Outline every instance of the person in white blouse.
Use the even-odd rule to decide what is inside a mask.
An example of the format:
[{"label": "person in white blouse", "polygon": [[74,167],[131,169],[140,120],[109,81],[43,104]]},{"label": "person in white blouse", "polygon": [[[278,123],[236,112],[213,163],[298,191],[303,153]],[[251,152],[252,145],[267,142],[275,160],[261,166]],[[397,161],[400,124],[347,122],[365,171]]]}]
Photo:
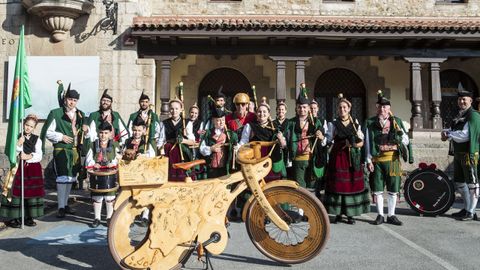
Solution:
[{"label": "person in white blouse", "polygon": [[[45,196],[43,173],[40,162],[43,154],[42,147],[42,142],[37,135],[32,134],[38,122],[37,115],[30,114],[25,118],[23,127],[24,131],[17,141],[17,152],[21,161],[20,166],[23,164],[23,174],[25,221],[25,225],[30,226],[36,226],[34,219],[44,214],[44,201],[43,197]],[[16,172],[11,189],[12,201],[8,201],[6,197],[2,196],[0,216],[11,219],[5,223],[10,227],[21,228],[21,191],[22,187],[21,172],[21,167]]]},{"label": "person in white blouse", "polygon": [[[169,180],[183,181],[186,176],[184,171],[180,169],[173,169],[172,164],[189,161],[193,160],[193,154],[190,146],[195,146],[195,137],[193,133],[193,125],[187,125],[187,121],[182,117],[183,107],[183,102],[177,99],[174,99],[169,102],[170,113],[171,117],[165,120],[160,123],[159,132],[157,138],[157,146],[159,151],[164,152],[165,156],[169,157]],[[191,175],[193,180],[195,176]]]}]

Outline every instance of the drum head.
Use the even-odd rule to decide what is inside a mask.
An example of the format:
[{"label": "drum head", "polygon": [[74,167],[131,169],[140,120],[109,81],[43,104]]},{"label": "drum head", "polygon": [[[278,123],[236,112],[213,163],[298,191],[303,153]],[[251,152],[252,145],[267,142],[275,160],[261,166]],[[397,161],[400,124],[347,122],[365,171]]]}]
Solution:
[{"label": "drum head", "polygon": [[443,172],[437,169],[427,168],[429,169],[418,169],[411,173],[407,179],[404,186],[404,194],[406,202],[408,203],[413,210],[421,214],[430,215],[439,215],[444,213],[449,210],[453,203],[455,198],[453,182],[449,180],[448,176]]},{"label": "drum head", "polygon": [[103,176],[114,175],[118,173],[118,169],[116,169],[112,168],[114,169],[110,169],[94,170],[88,170],[87,172],[92,175],[99,176]]}]

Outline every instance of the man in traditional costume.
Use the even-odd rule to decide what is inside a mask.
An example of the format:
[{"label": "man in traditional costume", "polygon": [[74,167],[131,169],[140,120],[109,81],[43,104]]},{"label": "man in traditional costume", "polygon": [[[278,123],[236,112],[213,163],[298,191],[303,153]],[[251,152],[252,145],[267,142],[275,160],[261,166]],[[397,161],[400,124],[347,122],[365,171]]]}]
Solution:
[{"label": "man in traditional costume", "polygon": [[[88,167],[93,167],[93,170],[101,170],[116,167],[118,163],[117,156],[120,152],[120,147],[118,143],[111,139],[111,135],[113,127],[108,121],[102,121],[98,127],[98,133],[97,131],[98,138],[90,144],[89,150],[86,156],[85,165]],[[113,213],[113,207],[115,200],[116,191],[104,192],[98,192],[92,191],[91,195],[93,203],[94,215],[94,220],[91,225],[94,229],[100,225],[101,217],[101,213],[103,201],[105,201],[106,207],[106,220],[108,225]]]},{"label": "man in traditional costume", "polygon": [[46,138],[53,144],[54,149],[53,153],[54,163],[54,168],[56,173],[58,209],[57,217],[61,218],[65,217],[65,213],[74,215],[74,211],[68,205],[68,200],[72,185],[77,179],[77,175],[81,167],[79,151],[83,141],[82,133],[86,131],[86,127],[81,128],[85,121],[85,114],[76,108],[80,95],[76,90],[70,89],[70,84],[64,96],[64,107],[55,109],[50,112],[41,133],[42,141]]},{"label": "man in traditional costume", "polygon": [[225,120],[228,128],[229,129],[237,133],[237,137],[241,137],[242,132],[245,125],[255,120],[256,114],[248,111],[248,104],[250,103],[250,99],[248,95],[244,93],[239,93],[234,96],[233,101],[236,107],[236,111],[232,113],[227,115]]},{"label": "man in traditional costume", "polygon": [[211,103],[210,105],[213,127],[207,131],[200,145],[200,153],[206,158],[208,166],[207,169],[207,174],[208,178],[214,178],[229,174],[232,166],[234,147],[238,142],[238,138],[235,132],[227,129],[225,122],[225,111]]},{"label": "man in traditional costume", "polygon": [[155,145],[158,135],[160,131],[160,124],[159,119],[157,115],[150,107],[151,105],[149,96],[142,91],[142,93],[139,99],[139,105],[140,107],[138,111],[131,114],[129,118],[127,126],[130,135],[132,131],[133,122],[138,116],[141,117],[146,124],[147,130],[146,136],[149,143],[151,143]]},{"label": "man in traditional costume", "polygon": [[472,93],[467,91],[459,91],[457,103],[460,110],[458,115],[452,121],[451,128],[447,130],[442,131],[441,138],[443,141],[450,140],[453,146],[454,164],[454,179],[457,190],[461,195],[464,203],[464,206],[462,210],[451,215],[463,221],[477,219],[476,210],[479,194],[479,183],[477,171],[477,167],[479,154],[480,128],[480,114],[472,108]]},{"label": "man in traditional costume", "polygon": [[371,187],[376,203],[378,215],[373,224],[378,225],[384,223],[384,211],[383,209],[384,197],[383,197],[385,186],[387,191],[387,200],[388,210],[387,223],[400,226],[402,223],[395,215],[395,211],[401,180],[402,171],[400,161],[401,155],[406,162],[407,153],[409,157],[408,162],[413,164],[413,156],[410,143],[407,132],[400,118],[393,116],[390,101],[384,97],[382,91],[378,91],[377,115],[366,120],[365,129],[365,152],[368,169],[373,175]]},{"label": "man in traditional costume", "polygon": [[112,110],[113,97],[107,93],[108,89],[105,89],[101,97],[100,102],[99,110],[91,113],[88,119],[87,124],[89,128],[86,138],[87,138],[91,141],[95,141],[98,137],[98,128],[102,122],[108,122],[112,128],[112,132],[113,140],[117,142],[122,146],[125,142],[128,137],[128,131],[125,124],[123,120],[118,112]]},{"label": "man in traditional costume", "polygon": [[289,121],[286,131],[289,155],[293,162],[293,178],[303,187],[311,186],[311,182],[323,177],[325,164],[326,143],[325,130],[318,119],[314,118],[310,111],[309,103],[306,93],[303,89],[299,95],[296,102],[296,116]]}]

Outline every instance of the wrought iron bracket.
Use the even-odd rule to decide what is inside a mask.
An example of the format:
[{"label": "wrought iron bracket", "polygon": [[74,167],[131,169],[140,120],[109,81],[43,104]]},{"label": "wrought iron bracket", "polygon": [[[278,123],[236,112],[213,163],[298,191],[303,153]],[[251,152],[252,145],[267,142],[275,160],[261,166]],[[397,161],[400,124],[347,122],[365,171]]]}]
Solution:
[{"label": "wrought iron bracket", "polygon": [[101,25],[101,29],[105,31],[110,30],[112,30],[114,35],[118,34],[117,33],[118,13],[118,3],[113,0],[103,0],[102,2],[105,7],[106,14],[106,18],[104,18]]}]

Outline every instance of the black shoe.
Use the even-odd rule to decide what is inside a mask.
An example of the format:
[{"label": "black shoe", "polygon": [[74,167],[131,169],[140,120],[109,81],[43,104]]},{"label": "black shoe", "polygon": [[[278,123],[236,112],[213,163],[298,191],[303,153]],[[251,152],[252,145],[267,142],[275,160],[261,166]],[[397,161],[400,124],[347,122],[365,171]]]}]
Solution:
[{"label": "black shoe", "polygon": [[65,213],[73,215],[77,212],[76,211],[68,206],[65,206]]},{"label": "black shoe", "polygon": [[377,215],[376,219],[374,219],[376,220],[371,223],[374,225],[379,225],[383,223],[384,223],[384,216],[380,215]]},{"label": "black shoe", "polygon": [[14,219],[10,220],[4,223],[8,226],[14,228],[19,228],[21,227],[21,223],[19,219]]},{"label": "black shoe", "polygon": [[464,217],[467,212],[465,209],[463,209],[459,211],[451,214],[451,216],[455,218],[459,218]]},{"label": "black shoe", "polygon": [[464,221],[474,220],[473,219],[474,217],[472,213],[468,212],[466,212],[466,213],[463,217],[459,218],[459,220]]},{"label": "black shoe", "polygon": [[56,218],[64,218],[65,216],[65,209],[63,208],[59,208],[56,216],[58,217]]},{"label": "black shoe", "polygon": [[347,224],[354,225],[356,222],[354,218],[352,217],[347,216],[347,223],[346,221]]},{"label": "black shoe", "polygon": [[387,217],[387,223],[395,225],[400,226],[403,224],[394,214],[393,216]]},{"label": "black shoe", "polygon": [[100,220],[98,219],[96,219],[92,222],[91,227],[93,228],[97,228],[100,224]]},{"label": "black shoe", "polygon": [[37,225],[35,221],[34,222],[33,218],[29,217],[27,219],[26,217],[25,224],[27,226],[33,227]]},{"label": "black shoe", "polygon": [[335,224],[336,224],[342,220],[342,216],[340,215],[336,215],[332,222],[330,223]]},{"label": "black shoe", "polygon": [[473,220],[479,220],[476,212],[475,214],[474,212],[473,216]]}]

